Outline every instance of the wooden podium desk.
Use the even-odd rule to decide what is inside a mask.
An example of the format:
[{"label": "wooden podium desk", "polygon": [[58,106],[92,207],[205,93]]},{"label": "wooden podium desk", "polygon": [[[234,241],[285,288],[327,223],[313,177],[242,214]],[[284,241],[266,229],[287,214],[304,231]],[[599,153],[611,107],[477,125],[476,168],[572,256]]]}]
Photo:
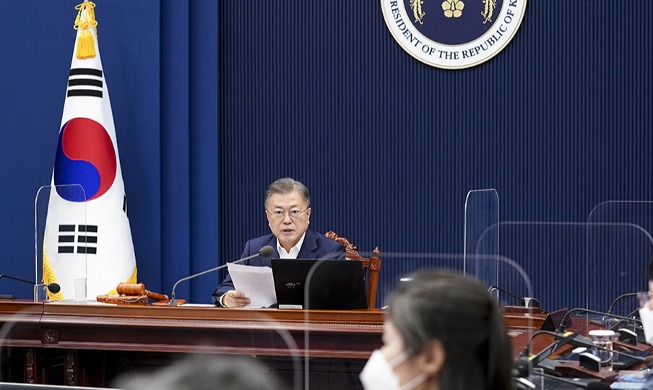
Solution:
[{"label": "wooden podium desk", "polygon": [[326,376],[334,369],[342,376],[356,376],[373,350],[382,346],[383,313],[379,310],[327,311],[322,310],[230,309],[201,305],[169,306],[122,306],[92,303],[85,304],[39,303],[12,301],[0,301],[0,325],[4,325],[2,335],[3,380],[32,383],[45,383],[86,386],[106,386],[111,379],[122,372],[133,368],[162,366],[182,354],[195,353],[253,355],[262,357],[277,370],[292,369],[293,361],[311,360],[311,370],[320,371],[319,365],[327,367]]},{"label": "wooden podium desk", "polygon": [[[382,346],[383,312],[377,309],[344,311],[257,309],[228,309],[204,305],[164,306],[122,306],[93,303],[82,304],[42,303],[8,300],[0,300],[0,321],[1,371],[0,381],[86,386],[106,386],[119,374],[136,369],[160,367],[185,354],[199,353],[254,356],[286,381],[293,382],[298,360],[302,371],[307,363],[311,377],[311,388],[359,388],[358,375],[372,351]],[[541,327],[547,314],[518,308],[506,310],[503,315],[509,332],[512,337],[515,357],[521,351],[529,335]]]}]

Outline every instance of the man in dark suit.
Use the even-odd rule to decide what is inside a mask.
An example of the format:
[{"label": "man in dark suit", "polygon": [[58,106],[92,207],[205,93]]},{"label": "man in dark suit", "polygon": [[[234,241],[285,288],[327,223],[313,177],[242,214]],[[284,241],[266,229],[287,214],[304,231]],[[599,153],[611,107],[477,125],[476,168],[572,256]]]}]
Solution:
[{"label": "man in dark suit", "polygon": [[[318,233],[308,230],[311,212],[310,203],[310,196],[307,188],[300,182],[290,178],[283,178],[277,180],[267,187],[265,201],[265,207],[268,223],[272,234],[252,239],[247,242],[241,258],[256,254],[264,246],[269,245],[276,249],[273,258],[326,259],[343,259],[345,255],[345,249],[341,244]],[[213,293],[212,298],[216,305],[226,307],[245,307],[251,302],[244,294],[235,290],[229,274]],[[258,257],[243,263],[253,266],[271,266],[271,259]]]}]

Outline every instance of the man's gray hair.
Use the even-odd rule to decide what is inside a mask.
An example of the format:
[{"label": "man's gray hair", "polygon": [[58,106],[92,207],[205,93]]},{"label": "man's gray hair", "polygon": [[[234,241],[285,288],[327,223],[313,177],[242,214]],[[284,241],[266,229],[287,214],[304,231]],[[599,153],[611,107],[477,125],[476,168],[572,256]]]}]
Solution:
[{"label": "man's gray hair", "polygon": [[310,195],[308,190],[306,186],[302,183],[298,181],[291,178],[281,178],[276,180],[268,186],[266,190],[264,206],[267,210],[268,199],[273,195],[278,194],[288,194],[294,191],[298,191],[302,196],[306,204],[306,208],[310,207]]}]

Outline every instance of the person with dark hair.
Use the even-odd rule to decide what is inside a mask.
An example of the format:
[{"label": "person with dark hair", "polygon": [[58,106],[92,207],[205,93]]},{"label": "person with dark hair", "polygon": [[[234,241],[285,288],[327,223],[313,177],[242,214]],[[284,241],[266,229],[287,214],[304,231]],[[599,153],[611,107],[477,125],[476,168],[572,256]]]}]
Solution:
[{"label": "person with dark hair", "polygon": [[240,356],[223,356],[213,355],[205,356],[197,355],[177,360],[170,365],[151,372],[140,372],[124,374],[116,379],[112,385],[113,387],[125,390],[211,390],[217,389],[226,390],[278,390],[282,388],[279,380],[268,370],[254,359]]},{"label": "person with dark hair", "polygon": [[[309,192],[305,185],[298,181],[291,178],[281,178],[270,184],[266,190],[264,205],[267,219],[271,234],[249,240],[246,244],[241,258],[247,257],[257,253],[263,247],[269,245],[276,249],[273,258],[326,259],[345,259],[345,249],[340,243],[308,229],[311,213]],[[231,277],[228,275],[211,296],[215,305],[225,307],[245,307],[251,302],[244,294],[235,290]],[[271,266],[271,258],[258,257],[243,263],[254,266]]]},{"label": "person with dark hair", "polygon": [[502,317],[495,302],[483,284],[476,280],[458,273],[439,271],[423,271],[413,275],[393,293],[386,311],[382,348],[373,352],[360,375],[364,390],[399,389],[494,390],[513,389],[511,373],[512,361],[511,346]]}]

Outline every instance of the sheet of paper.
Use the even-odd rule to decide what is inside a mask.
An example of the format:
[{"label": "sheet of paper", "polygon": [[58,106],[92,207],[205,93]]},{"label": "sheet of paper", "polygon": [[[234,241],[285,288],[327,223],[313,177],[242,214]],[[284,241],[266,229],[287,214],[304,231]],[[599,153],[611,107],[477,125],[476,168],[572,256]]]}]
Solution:
[{"label": "sheet of paper", "polygon": [[272,271],[270,267],[262,267],[234,264],[228,263],[228,270],[233,281],[235,289],[245,294],[250,299],[251,303],[245,307],[252,308],[268,307],[277,302]]}]

